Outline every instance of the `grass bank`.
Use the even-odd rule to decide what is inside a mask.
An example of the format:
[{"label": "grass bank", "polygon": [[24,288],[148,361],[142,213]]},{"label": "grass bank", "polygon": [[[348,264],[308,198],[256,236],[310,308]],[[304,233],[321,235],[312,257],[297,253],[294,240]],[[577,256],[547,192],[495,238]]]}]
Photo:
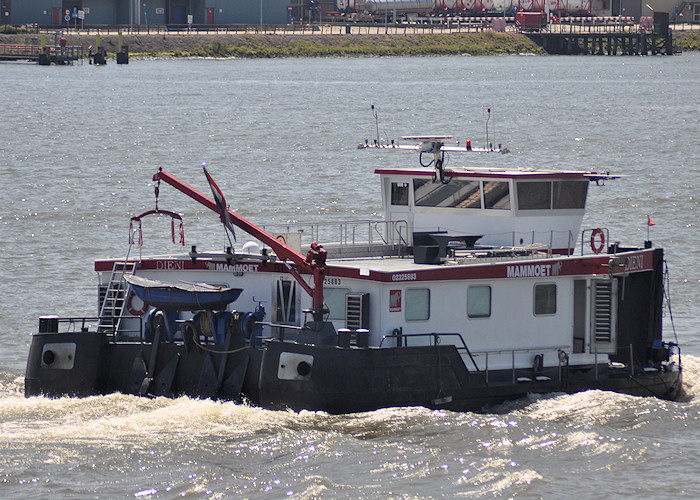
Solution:
[{"label": "grass bank", "polygon": [[[122,42],[129,47],[130,54],[135,56],[214,57],[263,58],[300,57],[385,56],[470,55],[491,55],[529,53],[542,54],[542,49],[521,34],[484,32],[458,34],[354,35],[273,35],[257,34],[185,35],[181,34],[125,35]],[[40,37],[36,35],[17,34],[13,35],[0,35],[0,43],[27,43],[40,44]],[[96,36],[84,36],[68,35],[67,39],[68,45],[81,45],[87,50],[89,46],[94,50],[97,44]],[[100,43],[111,55],[117,52],[118,36],[101,36]]]},{"label": "grass bank", "polygon": [[173,53],[173,55],[194,56],[257,58],[290,57],[387,56],[460,55],[458,54],[487,55],[529,53],[542,53],[541,49],[524,36],[517,34],[499,34],[487,32],[474,34],[432,35],[376,35],[312,36],[308,37],[290,36],[244,35],[234,40],[226,40],[218,39],[204,42],[187,52]]},{"label": "grass bank", "polygon": [[[156,34],[124,35],[123,43],[127,45],[132,56],[166,57],[226,57],[249,58],[380,56],[419,56],[468,54],[472,55],[531,54],[545,54],[542,49],[521,33],[496,33],[487,31],[478,33],[432,34],[403,34],[397,35],[375,34],[347,34],[339,35],[317,34],[300,35],[250,34]],[[700,51],[700,32],[674,32],[674,44],[683,51]],[[28,33],[0,34],[0,44],[23,45],[41,45],[41,35]],[[86,52],[96,48],[98,41],[95,35],[84,36],[68,35],[68,45],[82,45]],[[98,42],[113,56],[117,52],[118,40],[117,35],[103,35]],[[53,43],[53,36],[45,35],[44,39],[49,44]]]},{"label": "grass bank", "polygon": [[675,32],[674,35],[674,44],[680,48],[683,52],[692,51],[700,51],[700,32]]}]

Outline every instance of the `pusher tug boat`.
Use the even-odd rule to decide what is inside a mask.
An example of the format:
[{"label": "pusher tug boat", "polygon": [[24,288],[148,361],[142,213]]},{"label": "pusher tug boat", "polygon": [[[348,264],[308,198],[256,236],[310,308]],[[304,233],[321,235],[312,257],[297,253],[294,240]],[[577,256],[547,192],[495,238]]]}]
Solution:
[{"label": "pusher tug boat", "polygon": [[[681,392],[681,363],[679,346],[662,338],[665,263],[662,250],[647,240],[641,248],[611,244],[606,228],[581,229],[589,184],[616,178],[606,173],[554,170],[445,167],[445,152],[499,153],[500,147],[474,148],[453,143],[449,136],[415,136],[387,144],[367,140],[360,149],[418,151],[421,167],[376,168],[381,183],[383,220],[259,228],[228,209],[224,196],[203,165],[213,200],[161,169],[154,176],[156,208],[131,219],[128,258],[95,261],[100,308],[95,318],[42,317],[31,344],[25,380],[26,395],[81,396],[114,392],[154,396],[181,396],[241,400],[266,408],[350,413],[397,406],[420,406],[461,411],[479,411],[532,393],[571,392],[595,389],[674,400]],[[160,183],[166,183],[219,214],[230,240],[235,225],[253,238],[239,250],[230,245],[222,252],[198,252],[195,245],[179,254],[131,257],[132,247],[140,247],[142,218],[150,215],[171,218],[173,239],[185,245],[180,214],[157,208]]]}]

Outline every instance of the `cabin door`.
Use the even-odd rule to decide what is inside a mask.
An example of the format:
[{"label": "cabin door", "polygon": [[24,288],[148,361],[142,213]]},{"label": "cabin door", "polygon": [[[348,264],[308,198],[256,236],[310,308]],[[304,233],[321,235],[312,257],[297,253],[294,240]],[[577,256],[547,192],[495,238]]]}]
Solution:
[{"label": "cabin door", "polygon": [[409,229],[413,227],[411,204],[411,186],[410,182],[385,179],[384,186],[384,195],[386,220],[392,223],[392,243],[408,245],[412,245],[412,234],[409,234]]},{"label": "cabin door", "polygon": [[588,316],[586,312],[588,308],[587,295],[588,284],[586,280],[574,280],[574,300],[573,343],[573,353],[584,353],[586,344],[585,340],[586,334],[586,328],[588,321]]},{"label": "cabin door", "polygon": [[[275,282],[274,299],[273,305],[274,311],[273,321],[278,324],[299,326],[300,318],[299,294],[296,281],[282,278]],[[285,338],[290,338],[291,330],[287,330],[283,333]],[[273,332],[273,336],[279,338],[281,328]]]}]

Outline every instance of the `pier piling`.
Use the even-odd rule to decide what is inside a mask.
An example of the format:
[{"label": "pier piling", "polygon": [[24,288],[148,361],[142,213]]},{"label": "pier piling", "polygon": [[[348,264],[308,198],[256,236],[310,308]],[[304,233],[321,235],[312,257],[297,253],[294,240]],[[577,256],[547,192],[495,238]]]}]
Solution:
[{"label": "pier piling", "polygon": [[670,30],[660,33],[649,33],[641,29],[638,33],[622,32],[600,33],[553,33],[541,32],[525,33],[529,38],[540,46],[549,54],[570,55],[656,55],[661,54],[670,55],[674,54],[672,36]]}]

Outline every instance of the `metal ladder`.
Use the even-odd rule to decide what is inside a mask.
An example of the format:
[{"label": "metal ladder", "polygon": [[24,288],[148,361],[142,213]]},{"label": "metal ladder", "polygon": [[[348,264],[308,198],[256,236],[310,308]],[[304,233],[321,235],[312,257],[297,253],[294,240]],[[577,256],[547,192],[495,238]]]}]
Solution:
[{"label": "metal ladder", "polygon": [[133,274],[136,267],[136,263],[131,262],[116,262],[113,267],[112,272],[100,309],[99,314],[98,331],[116,333],[119,329],[126,305],[129,286],[123,277],[128,274]]}]

